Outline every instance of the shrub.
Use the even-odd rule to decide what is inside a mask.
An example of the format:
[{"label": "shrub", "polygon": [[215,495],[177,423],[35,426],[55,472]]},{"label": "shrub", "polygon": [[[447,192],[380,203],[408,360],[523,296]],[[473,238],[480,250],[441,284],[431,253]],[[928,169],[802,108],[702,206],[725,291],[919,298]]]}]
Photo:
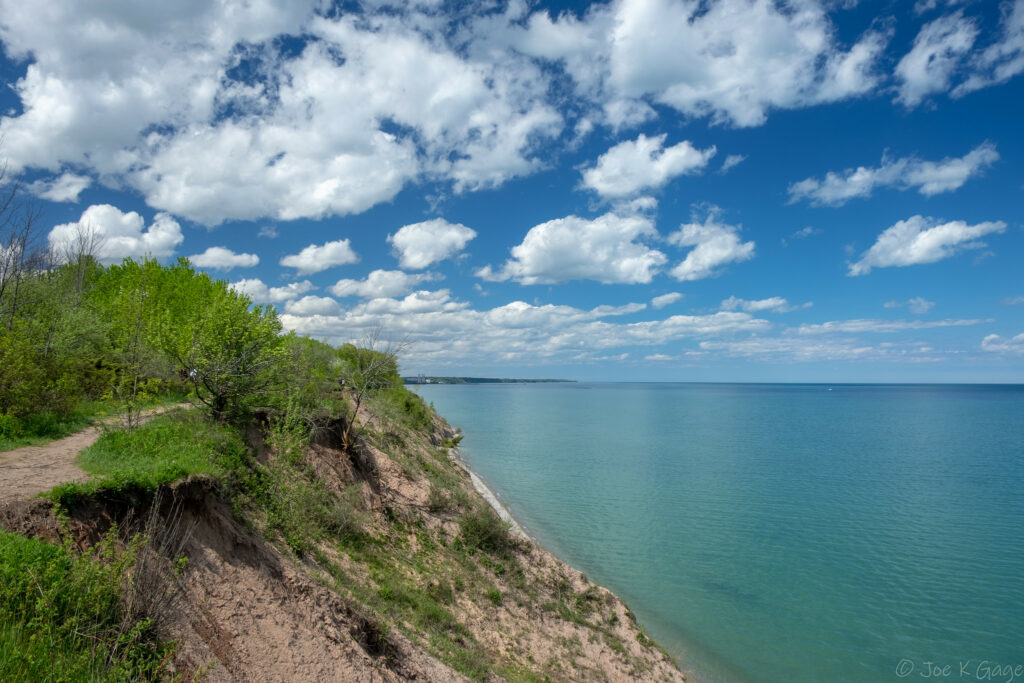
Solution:
[{"label": "shrub", "polygon": [[504,553],[512,548],[512,540],[509,534],[509,525],[501,519],[491,507],[485,504],[478,504],[463,514],[460,520],[460,531],[464,545],[468,547],[496,553]]},{"label": "shrub", "polygon": [[113,533],[81,556],[73,552],[70,539],[60,546],[0,531],[0,681],[156,680],[171,653],[169,649],[158,644],[152,633],[152,623],[147,619],[133,620],[122,612],[120,591],[135,563],[139,542],[133,543],[127,551],[119,551]]}]

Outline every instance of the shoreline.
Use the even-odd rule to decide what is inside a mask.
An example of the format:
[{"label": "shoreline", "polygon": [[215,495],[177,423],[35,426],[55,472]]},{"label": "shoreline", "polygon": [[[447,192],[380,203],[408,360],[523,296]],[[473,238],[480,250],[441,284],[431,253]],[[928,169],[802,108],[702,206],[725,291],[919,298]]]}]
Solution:
[{"label": "shoreline", "polygon": [[[530,542],[541,551],[582,576],[589,582],[609,592],[632,613],[632,609],[623,598],[606,586],[596,583],[577,567],[550,550],[527,532],[523,526],[500,500],[498,496],[487,484],[469,465],[463,457],[459,446],[449,449],[449,459],[469,476],[475,490],[483,497],[502,520],[509,524],[511,532]],[[700,676],[693,668],[685,667],[681,657],[674,656],[659,642],[657,646],[671,661],[687,683],[711,683],[708,679]]]},{"label": "shoreline", "polygon": [[456,446],[450,450],[450,460],[459,467],[469,476],[474,488],[488,503],[501,519],[509,525],[512,532],[536,544],[541,545],[525,529],[504,505],[493,491],[476,472],[472,470],[461,455],[460,449]]}]

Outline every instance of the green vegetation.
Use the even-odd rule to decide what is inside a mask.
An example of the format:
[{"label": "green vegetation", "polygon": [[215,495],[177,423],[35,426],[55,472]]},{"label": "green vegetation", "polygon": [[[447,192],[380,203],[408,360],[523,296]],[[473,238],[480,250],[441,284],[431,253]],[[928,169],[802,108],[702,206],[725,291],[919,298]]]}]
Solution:
[{"label": "green vegetation", "polygon": [[224,474],[247,457],[247,450],[238,431],[216,422],[198,411],[179,411],[155,418],[146,424],[131,431],[109,431],[101,435],[97,442],[82,452],[76,462],[85,471],[96,476],[87,482],[62,484],[50,492],[49,497],[67,507],[100,489],[153,493],[160,485],[168,484],[191,475],[208,475],[214,477]]},{"label": "green vegetation", "polygon": [[[334,346],[283,332],[274,308],[253,305],[247,297],[193,269],[184,258],[166,266],[152,260],[104,266],[92,257],[93,238],[84,231],[76,247],[59,256],[34,247],[27,233],[4,233],[0,206],[0,407],[0,448],[63,436],[108,414],[120,416],[77,461],[93,479],[59,486],[47,494],[61,510],[75,512],[80,504],[158,507],[165,487],[188,477],[203,477],[241,521],[345,599],[376,656],[392,657],[387,634],[398,631],[470,679],[542,680],[563,676],[565,660],[535,662],[527,651],[501,652],[471,629],[473,619],[534,605],[586,630],[625,657],[626,647],[614,630],[616,619],[594,590],[576,591],[563,579],[551,585],[529,579],[510,527],[477,495],[449,454],[462,437],[440,431],[441,423],[424,401],[403,386],[396,356],[406,345],[381,343],[379,329],[357,345]],[[155,641],[153,615],[129,608],[146,537],[119,538],[113,533],[86,551],[0,533],[0,680],[146,680],[165,676],[169,650]],[[141,412],[147,405],[186,398],[195,406],[141,422]],[[562,639],[569,664],[583,649],[576,635]]]},{"label": "green vegetation", "polygon": [[83,554],[74,553],[69,540],[60,546],[0,531],[0,681],[102,681],[153,680],[164,674],[172,650],[156,641],[149,618],[124,613],[121,597],[125,582],[130,578],[141,543],[140,538],[125,551],[119,550],[112,535]]}]

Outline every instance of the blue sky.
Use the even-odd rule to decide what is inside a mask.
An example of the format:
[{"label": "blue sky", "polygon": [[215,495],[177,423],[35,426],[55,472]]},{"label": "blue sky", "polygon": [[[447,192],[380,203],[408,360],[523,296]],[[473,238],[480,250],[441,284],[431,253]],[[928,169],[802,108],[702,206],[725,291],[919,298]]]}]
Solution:
[{"label": "blue sky", "polygon": [[624,0],[608,3],[282,2],[142,3],[0,0],[1,157],[39,200],[48,238],[56,247],[82,226],[103,236],[103,260],[150,255],[166,261],[181,256],[280,312],[285,327],[336,343],[360,339],[376,327],[413,343],[401,362],[406,373],[560,377],[587,380],[1024,382],[1024,133],[1024,0],[791,0]]}]

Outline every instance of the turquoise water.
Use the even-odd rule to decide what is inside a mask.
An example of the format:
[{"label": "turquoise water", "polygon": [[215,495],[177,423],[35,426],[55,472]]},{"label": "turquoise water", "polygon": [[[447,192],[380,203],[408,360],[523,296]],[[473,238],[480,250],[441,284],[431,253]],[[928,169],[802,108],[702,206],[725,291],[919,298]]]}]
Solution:
[{"label": "turquoise water", "polygon": [[629,603],[644,626],[701,681],[917,681],[924,677],[1008,682],[1024,680],[1024,386],[618,384],[415,386],[465,436],[461,453],[534,538]]}]

